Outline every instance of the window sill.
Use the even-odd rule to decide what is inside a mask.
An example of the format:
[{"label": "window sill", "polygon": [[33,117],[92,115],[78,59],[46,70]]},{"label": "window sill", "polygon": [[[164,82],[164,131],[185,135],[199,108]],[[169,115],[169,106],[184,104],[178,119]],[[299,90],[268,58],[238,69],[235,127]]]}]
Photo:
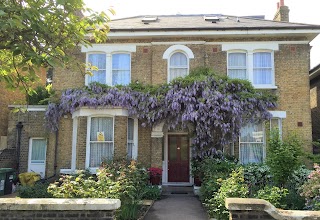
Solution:
[{"label": "window sill", "polygon": [[256,89],[276,89],[279,87],[272,85],[254,85],[252,86]]}]

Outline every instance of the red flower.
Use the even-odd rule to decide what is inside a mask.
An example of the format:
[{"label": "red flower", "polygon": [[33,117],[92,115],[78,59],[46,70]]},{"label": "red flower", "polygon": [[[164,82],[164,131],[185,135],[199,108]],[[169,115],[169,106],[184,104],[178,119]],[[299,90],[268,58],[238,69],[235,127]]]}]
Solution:
[{"label": "red flower", "polygon": [[161,176],[162,174],[162,169],[160,168],[152,167],[148,169],[148,171],[151,177],[152,176]]}]

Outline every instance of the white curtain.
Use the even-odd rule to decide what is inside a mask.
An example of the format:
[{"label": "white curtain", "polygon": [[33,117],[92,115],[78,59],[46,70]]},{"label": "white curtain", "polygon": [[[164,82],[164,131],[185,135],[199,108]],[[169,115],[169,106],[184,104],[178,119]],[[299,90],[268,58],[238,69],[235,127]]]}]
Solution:
[{"label": "white curtain", "polygon": [[127,155],[129,159],[132,159],[134,142],[134,119],[130,118],[128,118],[128,137],[127,144],[128,142],[127,151]]},{"label": "white curtain", "polygon": [[[98,167],[104,159],[112,159],[113,155],[114,148],[113,145],[113,118],[109,117],[95,117],[91,119],[90,144],[90,167]],[[98,136],[98,132],[103,132],[104,140],[105,141],[98,141],[97,136]]]},{"label": "white curtain", "polygon": [[130,82],[130,54],[113,54],[112,57],[112,85],[128,85]]},{"label": "white curtain", "polygon": [[253,78],[254,84],[272,84],[272,64],[271,53],[269,52],[258,52],[253,54],[253,67],[254,65],[253,74]]},{"label": "white curtain", "polygon": [[88,77],[88,81],[89,83],[94,82],[98,82],[104,84],[106,83],[106,54],[89,54],[88,57],[88,62],[93,66],[97,67],[98,69],[99,70],[92,71],[93,75]]},{"label": "white curtain", "polygon": [[44,162],[46,158],[45,151],[46,153],[46,139],[32,139],[32,148],[31,159],[31,163],[44,163]]},{"label": "white curtain", "polygon": [[188,61],[186,55],[180,52],[175,52],[170,58],[170,66],[169,81],[170,81],[178,77],[185,77],[188,73]]},{"label": "white curtain", "polygon": [[264,134],[263,127],[262,123],[248,123],[247,125],[241,128],[240,141],[240,160],[242,164],[253,163],[259,163],[263,162],[264,137]]},{"label": "white curtain", "polygon": [[246,54],[244,53],[229,53],[228,58],[228,75],[230,78],[243,79],[247,79],[246,68],[247,63],[246,58]]}]

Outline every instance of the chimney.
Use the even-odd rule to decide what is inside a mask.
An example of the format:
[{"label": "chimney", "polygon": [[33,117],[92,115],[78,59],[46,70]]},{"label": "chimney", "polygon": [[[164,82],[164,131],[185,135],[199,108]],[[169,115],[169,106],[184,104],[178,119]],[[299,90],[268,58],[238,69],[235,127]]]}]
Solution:
[{"label": "chimney", "polygon": [[276,21],[289,22],[289,10],[288,6],[285,6],[284,4],[284,0],[279,0],[281,1],[277,3],[277,11],[275,15],[273,20]]}]

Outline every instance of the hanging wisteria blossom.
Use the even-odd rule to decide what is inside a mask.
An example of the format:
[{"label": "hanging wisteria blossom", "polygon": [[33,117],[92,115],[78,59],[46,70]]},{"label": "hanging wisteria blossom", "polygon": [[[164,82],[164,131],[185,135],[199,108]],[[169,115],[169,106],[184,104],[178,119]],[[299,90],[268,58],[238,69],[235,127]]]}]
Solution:
[{"label": "hanging wisteria blossom", "polygon": [[188,126],[193,128],[193,146],[197,154],[206,154],[221,148],[227,144],[235,140],[239,135],[241,126],[250,121],[259,120],[268,120],[271,116],[268,110],[276,107],[276,97],[265,92],[254,90],[248,81],[227,78],[212,74],[207,68],[202,68],[194,71],[187,77],[177,79],[170,83],[157,86],[144,85],[140,83],[134,83],[125,87],[110,87],[95,83],[81,89],[69,89],[63,92],[60,99],[60,103],[56,104],[50,103],[46,114],[47,125],[52,130],[59,130],[59,118],[65,114],[72,113],[78,109],[85,106],[91,108],[106,108],[121,107],[129,110],[129,115],[138,118],[143,125],[153,126],[159,123],[164,122],[170,128],[174,128],[178,126]]}]

